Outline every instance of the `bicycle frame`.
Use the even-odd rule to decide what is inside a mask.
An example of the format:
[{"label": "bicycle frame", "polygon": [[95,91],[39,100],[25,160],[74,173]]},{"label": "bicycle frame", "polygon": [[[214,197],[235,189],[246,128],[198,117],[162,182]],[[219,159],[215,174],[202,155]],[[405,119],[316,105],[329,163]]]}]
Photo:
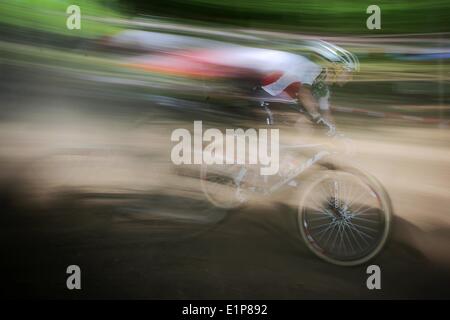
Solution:
[{"label": "bicycle frame", "polygon": [[[321,150],[312,157],[308,159],[300,165],[287,177],[281,181],[272,186],[269,190],[270,194],[275,192],[296,178],[300,175],[305,171],[325,157],[332,155],[332,152],[323,150]],[[304,145],[306,146],[299,145],[301,146],[296,146],[295,149],[306,148],[311,147],[308,145]]]},{"label": "bicycle frame", "polygon": [[[295,168],[288,176],[272,185],[264,189],[263,194],[269,195],[274,193],[286,185],[299,176],[315,164],[324,158],[337,153],[332,151],[326,150],[320,150],[312,156]],[[302,144],[298,145],[290,145],[280,146],[280,150],[285,150],[289,149],[293,150],[306,149],[312,149],[317,147],[324,146],[324,144]],[[235,178],[235,182],[239,185],[246,173],[246,169],[242,168],[239,172]],[[264,183],[267,184],[268,182],[268,176],[264,176]]]}]

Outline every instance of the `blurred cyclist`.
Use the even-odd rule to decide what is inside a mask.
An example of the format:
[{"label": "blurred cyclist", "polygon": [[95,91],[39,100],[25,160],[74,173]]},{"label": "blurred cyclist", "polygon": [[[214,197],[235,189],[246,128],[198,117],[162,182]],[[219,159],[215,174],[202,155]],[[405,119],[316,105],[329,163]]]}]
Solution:
[{"label": "blurred cyclist", "polygon": [[[213,78],[230,78],[237,87],[245,92],[247,84],[256,91],[257,96],[262,101],[260,105],[268,114],[267,123],[272,124],[273,120],[272,113],[269,107],[275,105],[274,100],[291,101],[297,101],[300,108],[306,112],[314,123],[324,126],[332,136],[336,131],[330,113],[329,99],[330,93],[329,86],[333,84],[342,85],[351,80],[352,72],[359,70],[359,62],[356,56],[344,49],[324,41],[303,41],[298,48],[307,55],[311,55],[311,60],[302,55],[282,51],[228,44],[220,44],[215,42],[202,48],[187,48],[175,50],[169,49],[164,52],[135,58],[131,61],[131,65],[151,71],[187,76],[202,77],[206,79]],[[314,58],[318,57],[319,61],[313,62]],[[175,44],[176,48],[180,41]]]},{"label": "blurred cyclist", "polygon": [[[300,108],[305,110],[313,122],[326,128],[329,135],[335,135],[335,126],[331,116],[329,101],[330,93],[329,86],[334,84],[343,85],[352,79],[352,73],[359,70],[359,62],[356,56],[344,49],[324,41],[310,41],[303,46],[316,54],[321,60],[318,64],[302,56],[292,54],[288,54],[284,57],[285,63],[280,64],[276,67],[283,70],[278,70],[267,75],[262,79],[260,88],[271,96],[287,99],[296,99]],[[267,120],[270,125],[273,121],[271,115],[270,102],[263,101],[261,105],[269,115]]]}]

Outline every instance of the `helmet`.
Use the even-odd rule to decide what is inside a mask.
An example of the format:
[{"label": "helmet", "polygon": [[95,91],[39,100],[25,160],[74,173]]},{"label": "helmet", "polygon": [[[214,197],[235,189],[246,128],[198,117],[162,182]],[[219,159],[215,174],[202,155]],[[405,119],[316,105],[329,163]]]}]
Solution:
[{"label": "helmet", "polygon": [[359,61],[357,57],[349,51],[328,42],[321,40],[309,40],[305,41],[303,47],[309,51],[314,53],[327,62],[332,64],[333,68],[349,71],[359,71]]}]

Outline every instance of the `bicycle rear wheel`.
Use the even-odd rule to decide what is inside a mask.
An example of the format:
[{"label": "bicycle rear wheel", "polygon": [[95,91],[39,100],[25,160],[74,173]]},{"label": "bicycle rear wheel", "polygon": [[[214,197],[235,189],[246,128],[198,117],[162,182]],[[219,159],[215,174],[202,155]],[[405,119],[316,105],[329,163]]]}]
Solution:
[{"label": "bicycle rear wheel", "polygon": [[242,186],[242,182],[247,172],[245,166],[233,165],[203,165],[201,169],[200,178],[202,190],[208,201],[218,208],[231,209],[241,206],[246,200]]}]

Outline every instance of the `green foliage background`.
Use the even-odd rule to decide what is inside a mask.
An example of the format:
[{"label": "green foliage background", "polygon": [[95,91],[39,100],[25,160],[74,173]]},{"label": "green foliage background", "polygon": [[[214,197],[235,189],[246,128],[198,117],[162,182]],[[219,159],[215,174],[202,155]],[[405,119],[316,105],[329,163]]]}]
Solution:
[{"label": "green foliage background", "polygon": [[[0,0],[0,22],[4,24],[63,34],[91,37],[117,32],[117,26],[94,19],[85,19],[86,17],[117,18],[140,15],[162,16],[197,24],[222,25],[274,30],[287,30],[293,32],[339,34],[378,34],[450,32],[450,0],[409,1],[404,0],[239,0],[63,0]],[[82,29],[78,32],[69,31],[64,27],[67,16],[65,9],[72,4],[79,5],[82,11],[83,19]],[[382,30],[370,30],[366,29],[367,7],[373,3],[381,7]]]},{"label": "green foliage background", "polygon": [[[62,34],[70,36],[93,37],[114,33],[118,29],[110,24],[85,18],[83,17],[117,18],[121,17],[118,1],[112,0],[105,1],[93,0],[0,0],[0,22],[3,24],[16,27]],[[80,6],[83,19],[81,30],[67,30],[66,25],[67,15],[66,10],[69,5],[76,5]]]},{"label": "green foliage background", "polygon": [[[302,32],[339,33],[356,33],[360,34],[369,33],[425,33],[450,31],[450,0],[379,0],[375,1],[371,0],[152,0],[148,1],[128,0],[121,0],[121,3],[126,3],[133,6],[136,12],[158,15],[158,14],[181,18],[214,23],[237,25],[237,26],[287,30]],[[375,31],[366,29],[366,20],[369,15],[366,12],[367,7],[373,4],[380,6],[382,19],[382,30]]]}]

